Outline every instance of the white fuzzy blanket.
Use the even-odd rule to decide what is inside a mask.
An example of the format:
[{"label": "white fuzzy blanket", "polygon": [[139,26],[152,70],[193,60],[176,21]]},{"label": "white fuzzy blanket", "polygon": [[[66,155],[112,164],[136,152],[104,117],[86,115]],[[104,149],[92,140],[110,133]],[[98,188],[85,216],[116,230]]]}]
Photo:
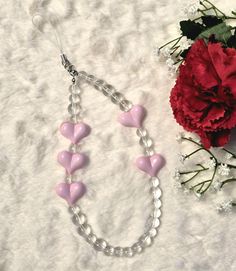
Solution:
[{"label": "white fuzzy blanket", "polygon": [[[177,35],[177,22],[180,18],[183,1],[177,0],[93,0],[85,1],[67,0],[1,1],[0,18],[1,22],[0,35],[1,39],[0,56],[1,67],[0,76],[0,111],[1,115],[0,132],[0,174],[1,178],[0,201],[1,214],[0,219],[0,271],[93,271],[97,270],[108,271],[132,270],[141,271],[231,271],[236,270],[235,251],[236,216],[219,216],[212,207],[212,203],[207,200],[198,202],[192,196],[188,197],[174,192],[172,176],[178,160],[179,147],[175,141],[175,135],[180,129],[173,119],[168,100],[170,90],[174,83],[174,79],[170,79],[164,64],[158,62],[153,55],[153,47]],[[34,30],[31,21],[31,15],[39,9],[56,11],[60,20],[63,30],[62,36],[67,54],[79,70],[84,70],[108,81],[135,103],[140,103],[148,107],[148,117],[145,123],[156,145],[156,149],[166,157],[167,164],[160,174],[163,193],[162,224],[154,245],[142,254],[130,259],[109,258],[91,248],[77,233],[64,201],[55,195],[54,186],[63,179],[63,171],[56,161],[57,152],[67,147],[67,141],[60,136],[58,129],[61,122],[67,117],[68,89],[70,78],[61,65],[58,50],[47,40]],[[119,110],[97,91],[90,87],[84,87],[83,102],[85,120],[92,126],[92,133],[83,146],[83,150],[89,155],[91,162],[88,168],[82,172],[81,177],[88,186],[88,193],[80,202],[96,233],[104,237],[115,245],[128,245],[142,233],[150,202],[147,179],[144,175],[133,167],[132,162],[141,151],[134,131],[121,128],[116,120]],[[220,7],[227,11],[233,6],[232,0],[218,1]]]}]

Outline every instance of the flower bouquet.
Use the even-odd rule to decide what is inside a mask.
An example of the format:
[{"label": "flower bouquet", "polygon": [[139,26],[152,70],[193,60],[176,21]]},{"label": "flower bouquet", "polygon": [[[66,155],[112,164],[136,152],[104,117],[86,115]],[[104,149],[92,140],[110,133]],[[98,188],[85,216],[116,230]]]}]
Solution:
[{"label": "flower bouquet", "polygon": [[[176,72],[177,78],[175,85],[172,90],[170,96],[170,103],[176,122],[182,126],[184,130],[194,134],[189,137],[182,133],[178,138],[178,141],[185,142],[189,142],[194,145],[194,149],[191,153],[180,156],[183,162],[192,157],[196,157],[199,152],[207,154],[207,161],[195,163],[194,169],[182,170],[176,170],[175,178],[185,190],[192,191],[199,197],[203,195],[214,188],[218,190],[222,189],[225,185],[236,181],[235,173],[236,165],[234,164],[236,157],[232,150],[225,148],[225,145],[230,142],[232,132],[236,125],[236,27],[231,25],[236,19],[236,12],[232,11],[230,16],[227,15],[208,0],[204,0],[187,5],[184,10],[190,18],[180,22],[180,27],[181,35],[173,40],[158,48],[158,55],[165,59],[171,73]],[[227,201],[218,206],[218,210],[231,210],[236,204],[232,199],[228,199]],[[204,180],[204,174],[209,175]]]}]

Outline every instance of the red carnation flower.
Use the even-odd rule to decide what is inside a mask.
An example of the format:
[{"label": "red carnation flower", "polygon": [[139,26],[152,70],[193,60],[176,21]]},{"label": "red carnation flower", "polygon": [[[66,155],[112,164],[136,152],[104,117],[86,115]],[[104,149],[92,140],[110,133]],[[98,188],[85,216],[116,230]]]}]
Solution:
[{"label": "red carnation flower", "polygon": [[188,131],[197,133],[200,137],[203,144],[206,148],[224,146],[229,140],[231,131],[236,125],[236,50],[232,48],[223,48],[221,43],[210,43],[206,44],[204,40],[198,39],[192,46],[184,62],[180,67],[180,72],[175,85],[171,92],[170,101],[173,112],[177,122],[181,125]]}]

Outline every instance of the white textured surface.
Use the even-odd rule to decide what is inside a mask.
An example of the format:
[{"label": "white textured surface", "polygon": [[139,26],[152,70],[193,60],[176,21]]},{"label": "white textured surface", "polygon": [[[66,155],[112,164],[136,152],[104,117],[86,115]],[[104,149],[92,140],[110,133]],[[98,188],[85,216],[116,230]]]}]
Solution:
[{"label": "white textured surface", "polygon": [[[174,193],[172,175],[178,161],[178,147],[175,141],[175,135],[179,129],[172,117],[168,101],[169,92],[174,81],[168,79],[167,69],[152,57],[152,51],[156,41],[160,44],[176,35],[180,8],[183,1],[163,0],[131,1],[127,0],[91,1],[2,1],[0,12],[1,27],[0,32],[1,41],[0,58],[1,63],[0,82],[0,111],[1,115],[0,132],[0,173],[1,179],[0,202],[0,271],[7,271],[66,271],[87,270],[118,271],[122,270],[151,271],[174,271],[178,270],[213,271],[236,270],[235,251],[235,215],[226,217],[218,215],[208,202],[197,202],[192,198]],[[63,27],[63,38],[66,42],[66,52],[79,69],[92,73],[114,85],[135,103],[143,103],[148,109],[148,117],[145,123],[155,141],[157,150],[166,156],[167,165],[161,173],[162,187],[164,192],[162,225],[154,245],[143,254],[131,259],[109,258],[97,253],[76,233],[76,229],[70,219],[65,203],[54,194],[54,185],[63,179],[63,170],[58,166],[55,158],[58,151],[66,148],[68,142],[59,135],[57,128],[66,117],[69,77],[61,66],[57,51],[53,46],[34,31],[31,22],[31,14],[40,7],[44,10],[52,9],[58,13]],[[85,119],[93,128],[91,136],[86,139],[83,149],[89,154],[91,162],[89,167],[81,173],[88,186],[88,195],[82,199],[81,204],[96,232],[117,245],[126,245],[134,241],[143,231],[149,201],[147,177],[133,168],[132,162],[141,151],[134,132],[120,127],[116,121],[118,109],[92,88],[85,86],[83,96],[83,105],[85,109]],[[226,11],[230,6],[231,0],[225,0],[220,4]]]}]

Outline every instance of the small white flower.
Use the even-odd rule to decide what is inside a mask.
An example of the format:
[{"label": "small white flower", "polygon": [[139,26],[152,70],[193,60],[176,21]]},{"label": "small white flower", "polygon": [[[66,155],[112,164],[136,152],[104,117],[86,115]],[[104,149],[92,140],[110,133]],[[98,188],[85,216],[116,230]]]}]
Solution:
[{"label": "small white flower", "polygon": [[180,180],[181,175],[179,169],[175,169],[174,179],[176,180]]},{"label": "small white flower", "polygon": [[166,61],[166,63],[169,69],[170,67],[172,69],[174,65],[175,62],[174,61],[172,58],[168,58]]},{"label": "small white flower", "polygon": [[153,54],[156,56],[160,56],[161,52],[160,48],[157,46],[155,46],[153,50]]},{"label": "small white flower", "polygon": [[185,135],[183,132],[181,132],[177,134],[176,137],[176,141],[180,143],[182,142],[183,138]]},{"label": "small white flower", "polygon": [[183,191],[184,194],[189,194],[190,192],[190,190],[189,189],[185,187]]},{"label": "small white flower", "polygon": [[218,169],[218,173],[222,176],[228,176],[230,172],[230,169],[227,164],[222,163],[222,165],[221,163]]},{"label": "small white flower", "polygon": [[200,7],[200,5],[199,1],[192,1],[192,2],[188,4],[184,7],[183,8],[184,13],[190,18],[191,18],[197,14]]},{"label": "small white flower", "polygon": [[226,151],[225,158],[226,160],[230,160],[233,156],[233,155],[227,152]]},{"label": "small white flower", "polygon": [[164,57],[165,58],[170,58],[171,54],[171,49],[168,47],[164,47],[164,48],[160,50],[160,55]]},{"label": "small white flower", "polygon": [[202,196],[202,194],[198,192],[195,192],[195,195],[199,200]]},{"label": "small white flower", "polygon": [[221,182],[217,180],[217,182],[216,180],[213,184],[213,189],[216,191],[220,191],[221,187]]},{"label": "small white flower", "polygon": [[187,155],[180,154],[179,157],[180,162],[183,163],[184,163],[187,158]]},{"label": "small white flower", "polygon": [[210,169],[211,169],[215,168],[216,164],[216,163],[215,159],[211,157],[206,163],[207,167]]},{"label": "small white flower", "polygon": [[187,49],[192,45],[193,41],[192,41],[188,39],[186,39],[188,38],[184,36],[180,41],[179,44],[181,50],[186,50]]},{"label": "small white flower", "polygon": [[216,206],[217,211],[219,212],[223,212],[230,213],[232,210],[233,205],[232,204],[232,200],[227,200],[225,201],[224,201]]},{"label": "small white flower", "polygon": [[182,187],[181,183],[179,181],[175,181],[174,184],[174,188],[177,190],[181,189]]}]

